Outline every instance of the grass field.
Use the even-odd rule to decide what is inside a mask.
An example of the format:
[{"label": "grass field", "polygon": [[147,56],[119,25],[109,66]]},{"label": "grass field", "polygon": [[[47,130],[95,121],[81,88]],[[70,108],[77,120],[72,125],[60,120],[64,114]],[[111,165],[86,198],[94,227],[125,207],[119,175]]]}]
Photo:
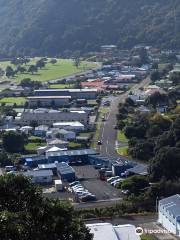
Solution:
[{"label": "grass field", "polygon": [[25,146],[25,150],[28,151],[36,151],[37,149],[38,148],[43,146],[47,146],[46,145],[45,143],[33,143],[31,142],[26,145]]},{"label": "grass field", "polygon": [[156,240],[156,238],[151,235],[142,235],[141,238],[141,240]]},{"label": "grass field", "polygon": [[118,130],[117,136],[117,140],[120,142],[128,142],[128,140],[123,132],[124,131]]},{"label": "grass field", "polygon": [[[35,74],[27,73],[22,74],[18,73],[15,77],[8,79],[16,82],[20,82],[22,79],[26,78],[30,78],[33,80],[41,81],[45,81],[52,80],[69,76],[97,67],[97,65],[93,63],[87,62],[82,62],[80,66],[78,68],[74,66],[74,62],[72,60],[62,59],[57,59],[57,63],[53,65],[52,63],[48,62],[45,67],[40,70],[36,73]],[[0,68],[1,68],[5,70],[7,66],[9,66],[13,67],[13,69],[17,68],[8,61],[3,61],[5,62],[0,62]],[[33,58],[28,64],[27,66],[23,65],[27,68],[31,65],[36,63],[38,59],[39,58]],[[3,76],[2,79],[6,79],[7,81],[7,77]]]},{"label": "grass field", "polygon": [[117,149],[117,153],[122,156],[128,156],[128,146],[124,146],[126,147],[121,147]]},{"label": "grass field", "polygon": [[16,104],[17,106],[21,106],[25,104],[26,100],[26,98],[22,97],[9,97],[5,98],[2,98],[0,101],[0,103],[11,104]]},{"label": "grass field", "polygon": [[74,88],[74,84],[52,84],[48,86],[53,89],[60,89],[69,88],[67,89],[71,88]]}]

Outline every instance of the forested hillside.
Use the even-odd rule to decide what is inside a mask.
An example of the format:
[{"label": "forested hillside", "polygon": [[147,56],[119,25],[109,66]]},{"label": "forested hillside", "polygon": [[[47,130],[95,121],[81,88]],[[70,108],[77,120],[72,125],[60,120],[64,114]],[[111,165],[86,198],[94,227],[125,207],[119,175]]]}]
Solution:
[{"label": "forested hillside", "polygon": [[103,44],[116,44],[122,48],[126,48],[131,47],[138,43],[144,43],[165,48],[180,48],[180,7],[179,0],[65,0],[0,0],[0,52],[5,54],[8,53],[12,55],[15,53],[30,54],[47,54],[52,55],[59,54],[66,50],[81,50],[85,51],[98,49]]}]

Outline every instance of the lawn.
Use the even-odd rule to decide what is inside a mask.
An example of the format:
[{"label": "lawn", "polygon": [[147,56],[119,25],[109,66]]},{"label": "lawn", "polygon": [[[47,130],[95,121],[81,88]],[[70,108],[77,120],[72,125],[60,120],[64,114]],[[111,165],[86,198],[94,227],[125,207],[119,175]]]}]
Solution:
[{"label": "lawn", "polygon": [[46,146],[46,143],[39,143],[31,142],[26,145],[25,146],[25,150],[27,151],[31,151],[35,152],[37,149],[38,148],[44,146]]},{"label": "lawn", "polygon": [[151,235],[142,235],[141,238],[141,240],[156,240],[156,238]]},{"label": "lawn", "polygon": [[117,153],[122,156],[126,156],[124,157],[128,156],[128,146],[124,146],[126,147],[120,147],[117,149]]},{"label": "lawn", "polygon": [[128,140],[125,135],[123,131],[119,130],[118,131],[117,136],[117,140],[120,142],[128,142]]},{"label": "lawn", "polygon": [[11,104],[17,104],[15,105],[21,106],[25,104],[26,100],[26,98],[22,97],[9,97],[5,98],[2,98],[0,101],[0,103]]},{"label": "lawn", "polygon": [[[53,80],[69,76],[97,67],[97,65],[96,64],[84,61],[81,64],[78,68],[74,66],[74,64],[73,60],[61,59],[57,59],[57,63],[53,65],[52,63],[48,62],[45,67],[38,71],[38,72],[34,74],[26,73],[22,74],[18,73],[15,77],[9,79],[16,82],[20,82],[22,79],[27,78],[32,78],[30,79],[44,82],[43,81]],[[15,70],[15,66],[10,63],[9,61],[3,61],[5,62],[0,62],[0,68],[4,69],[5,70],[7,66],[12,66]],[[27,68],[31,65],[36,63],[38,59],[39,58],[33,58],[28,64],[27,66],[23,65]],[[7,81],[7,77],[4,76],[2,79],[6,79]],[[50,60],[49,58],[48,61]]]},{"label": "lawn", "polygon": [[74,88],[74,84],[53,84],[49,85],[49,88],[57,89],[61,89],[68,88],[69,89],[70,88]]}]

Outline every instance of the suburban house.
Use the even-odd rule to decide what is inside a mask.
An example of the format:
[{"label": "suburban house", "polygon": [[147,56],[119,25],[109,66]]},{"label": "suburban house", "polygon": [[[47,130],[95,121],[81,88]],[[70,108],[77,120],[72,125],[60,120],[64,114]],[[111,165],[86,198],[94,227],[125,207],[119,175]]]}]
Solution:
[{"label": "suburban house", "polygon": [[76,121],[77,122],[58,122],[53,124],[53,127],[56,128],[68,130],[74,131],[78,132],[83,131],[85,130],[85,126],[81,123]]},{"label": "suburban house", "polygon": [[167,198],[165,198],[159,201],[158,212],[159,217],[158,218],[158,222],[166,229],[172,233],[180,237],[180,195],[178,194]]},{"label": "suburban house", "polygon": [[76,133],[72,131],[68,131],[64,129],[62,129],[59,131],[60,137],[60,138],[66,141],[71,140],[77,139],[76,138]]},{"label": "suburban house", "polygon": [[45,137],[48,130],[48,126],[44,125],[39,125],[41,126],[35,127],[34,134],[36,136],[41,137]]}]

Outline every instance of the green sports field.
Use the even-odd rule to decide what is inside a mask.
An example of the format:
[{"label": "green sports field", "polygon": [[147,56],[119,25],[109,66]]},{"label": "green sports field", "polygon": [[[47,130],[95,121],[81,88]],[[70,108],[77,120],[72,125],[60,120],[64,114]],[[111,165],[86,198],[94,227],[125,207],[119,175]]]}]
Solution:
[{"label": "green sports field", "polygon": [[[82,64],[77,68],[74,64],[73,60],[61,59],[57,59],[57,63],[53,65],[50,61],[49,63],[50,59],[48,59],[48,63],[46,64],[45,68],[43,68],[36,73],[35,74],[27,73],[19,73],[14,77],[9,79],[13,82],[20,82],[22,79],[27,78],[32,78],[30,79],[44,82],[43,81],[53,80],[73,75],[79,73],[80,73],[89,69],[92,69],[98,66],[94,63],[86,62],[85,61],[80,63]],[[3,61],[5,62],[0,62],[0,69],[1,67],[4,71],[5,70],[7,66],[11,66],[13,69],[17,68],[8,61]],[[26,65],[22,65],[28,69],[29,66],[35,64],[39,58],[34,58]],[[8,79],[6,76],[3,76],[2,79]]]},{"label": "green sports field", "polygon": [[11,104],[15,104],[19,106],[24,105],[26,101],[26,98],[22,97],[5,97],[7,98],[2,98],[0,101],[0,103]]}]

